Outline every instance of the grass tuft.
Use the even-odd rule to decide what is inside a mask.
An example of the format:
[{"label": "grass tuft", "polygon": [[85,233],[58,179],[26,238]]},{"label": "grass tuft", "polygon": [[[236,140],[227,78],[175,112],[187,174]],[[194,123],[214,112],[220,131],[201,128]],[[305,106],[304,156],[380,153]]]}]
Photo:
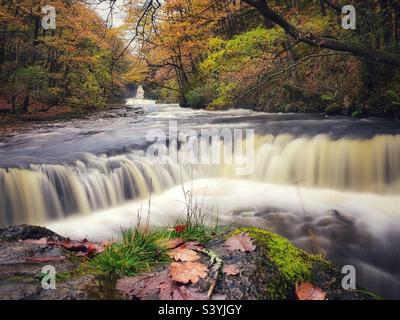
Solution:
[{"label": "grass tuft", "polygon": [[122,231],[122,240],[107,247],[104,252],[94,258],[90,263],[92,266],[101,271],[110,274],[115,274],[120,277],[127,276],[134,276],[142,272],[150,271],[159,265],[166,263],[169,261],[166,251],[159,243],[159,236],[153,232],[144,232],[137,229],[127,229]]}]

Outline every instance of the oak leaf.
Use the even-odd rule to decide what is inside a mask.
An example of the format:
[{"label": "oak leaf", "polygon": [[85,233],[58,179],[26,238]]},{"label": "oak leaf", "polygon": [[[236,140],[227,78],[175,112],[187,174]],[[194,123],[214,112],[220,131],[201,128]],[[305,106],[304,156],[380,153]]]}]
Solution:
[{"label": "oak leaf", "polygon": [[191,282],[195,284],[201,279],[199,278],[204,278],[207,276],[208,272],[207,266],[201,263],[197,262],[172,262],[169,268],[172,280],[182,283],[187,283]]},{"label": "oak leaf", "polygon": [[302,282],[300,283],[296,283],[295,287],[295,291],[296,297],[299,300],[325,300],[326,296],[326,292],[310,283],[311,282]]},{"label": "oak leaf", "polygon": [[254,245],[252,240],[247,234],[244,233],[233,236],[226,240],[225,245],[226,247],[227,245],[227,250],[232,251],[238,250],[244,252],[250,252],[255,250],[256,249],[256,245]]},{"label": "oak leaf", "polygon": [[187,261],[191,262],[196,261],[200,259],[200,257],[195,251],[185,248],[178,247],[173,250],[169,252],[169,256],[175,260],[178,261]]}]

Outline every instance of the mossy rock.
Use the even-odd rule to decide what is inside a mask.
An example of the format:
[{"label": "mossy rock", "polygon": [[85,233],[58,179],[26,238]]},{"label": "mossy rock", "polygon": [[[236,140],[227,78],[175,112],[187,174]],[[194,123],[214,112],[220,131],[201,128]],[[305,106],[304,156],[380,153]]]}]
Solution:
[{"label": "mossy rock", "polygon": [[[327,299],[362,300],[375,298],[375,296],[363,290],[343,290],[341,284],[342,274],[328,261],[321,256],[310,254],[294,246],[287,239],[276,234],[262,229],[254,228],[238,228],[208,243],[207,248],[220,256],[225,265],[234,264],[241,270],[239,275],[235,276],[222,274],[215,291],[216,294],[226,295],[227,299],[238,300],[268,300],[295,299],[294,287],[297,282],[308,281],[327,292]],[[230,237],[244,232],[251,237],[256,245],[256,251],[250,252],[228,251],[224,245],[225,240]],[[208,286],[203,284],[204,288]]]}]

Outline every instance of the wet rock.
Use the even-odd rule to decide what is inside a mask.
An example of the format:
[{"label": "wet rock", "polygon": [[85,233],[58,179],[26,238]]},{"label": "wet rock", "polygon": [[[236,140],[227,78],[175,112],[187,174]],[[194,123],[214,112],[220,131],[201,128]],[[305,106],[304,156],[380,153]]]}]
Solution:
[{"label": "wet rock", "polygon": [[[40,227],[23,225],[19,226],[0,226],[0,300],[19,300],[23,299],[36,300],[53,300],[104,299],[123,298],[114,290],[115,284],[106,280],[99,280],[96,275],[82,273],[80,259],[71,257],[71,253],[59,247],[53,245],[25,243],[18,240],[35,239],[40,239],[44,237],[55,240],[61,240],[65,238],[47,229]],[[44,289],[42,286],[42,277],[46,274],[42,273],[42,268],[47,265],[54,266],[56,273],[56,289]],[[61,257],[62,255],[67,259],[41,263],[28,261],[30,257]]]},{"label": "wet rock", "polygon": [[20,240],[33,239],[37,239],[46,238],[54,240],[61,240],[65,239],[65,238],[48,229],[39,226],[23,225],[18,225],[16,226],[0,226],[0,240],[11,242]]}]

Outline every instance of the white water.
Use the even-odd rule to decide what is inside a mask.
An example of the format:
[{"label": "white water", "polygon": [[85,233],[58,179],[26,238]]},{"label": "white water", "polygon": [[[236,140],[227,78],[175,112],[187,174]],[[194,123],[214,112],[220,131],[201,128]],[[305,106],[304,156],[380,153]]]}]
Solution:
[{"label": "white water", "polygon": [[[147,215],[148,196],[151,194],[150,220],[152,225],[168,225],[175,222],[185,208],[182,184],[203,204],[203,209],[211,219],[218,215],[220,223],[235,223],[239,225],[254,225],[273,230],[287,237],[302,248],[314,252],[324,252],[339,265],[356,264],[361,281],[370,289],[384,294],[389,297],[400,297],[399,251],[400,231],[400,135],[398,123],[373,121],[352,121],[345,119],[325,119],[317,116],[260,114],[245,110],[215,112],[181,109],[174,105],[157,105],[152,101],[143,99],[139,93],[138,98],[127,100],[126,117],[79,120],[17,134],[0,141],[0,162],[5,167],[0,169],[0,224],[32,223],[44,225],[55,231],[72,238],[106,239],[118,237],[120,228],[134,225],[138,212]],[[256,128],[254,172],[247,176],[237,176],[233,165],[202,165],[186,166],[173,161],[162,165],[151,164],[145,156],[146,146],[144,137],[151,128],[166,128],[167,120],[178,120],[183,128]],[[181,145],[178,158],[185,157],[185,145]]]}]

